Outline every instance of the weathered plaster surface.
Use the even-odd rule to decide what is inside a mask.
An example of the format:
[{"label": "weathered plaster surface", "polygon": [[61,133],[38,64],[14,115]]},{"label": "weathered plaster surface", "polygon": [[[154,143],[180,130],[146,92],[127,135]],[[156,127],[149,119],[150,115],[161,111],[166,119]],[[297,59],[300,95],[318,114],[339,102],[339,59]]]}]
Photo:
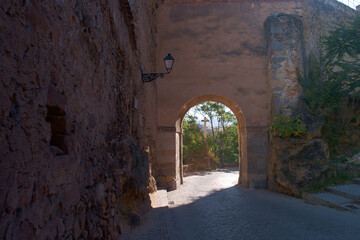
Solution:
[{"label": "weathered plaster surface", "polygon": [[158,122],[160,126],[172,125],[175,123],[178,111],[191,98],[205,94],[216,94],[226,96],[238,104],[245,114],[249,126],[263,126],[267,124],[267,117],[270,96],[267,72],[267,52],[263,27],[266,17],[275,12],[293,13],[297,8],[295,2],[270,3],[260,2],[255,3],[245,2],[231,2],[233,3],[189,4],[161,4],[157,16],[158,36],[158,66],[162,66],[161,59],[167,52],[171,52],[176,59],[175,65],[172,74],[158,81],[158,101],[159,105]]},{"label": "weathered plaster surface", "polygon": [[[176,60],[172,73],[157,82],[158,96],[158,126],[174,126],[179,117],[178,113],[191,99],[205,95],[223,96],[231,100],[242,112],[246,125],[240,126],[247,129],[242,144],[246,145],[247,154],[242,158],[243,163],[241,181],[244,186],[266,186],[266,161],[268,144],[267,131],[272,93],[270,86],[268,69],[267,50],[264,29],[264,24],[266,17],[275,12],[295,13],[299,8],[299,4],[295,1],[268,2],[264,1],[255,2],[249,1],[211,1],[189,2],[172,4],[168,2],[159,6],[157,17],[158,34],[157,39],[158,47],[157,52],[158,66],[162,66],[161,60],[168,52],[172,53]],[[163,152],[160,146],[158,150],[158,160],[168,163],[174,161],[175,152]],[[161,134],[159,131],[158,136],[158,146],[162,145]],[[179,175],[172,175],[177,179]],[[179,165],[178,158],[175,164]],[[174,138],[177,133],[173,132]]]}]

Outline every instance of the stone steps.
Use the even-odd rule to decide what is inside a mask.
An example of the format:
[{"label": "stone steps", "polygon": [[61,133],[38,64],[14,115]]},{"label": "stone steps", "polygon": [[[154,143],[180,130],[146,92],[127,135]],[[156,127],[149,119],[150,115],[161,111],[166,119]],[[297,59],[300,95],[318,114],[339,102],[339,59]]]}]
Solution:
[{"label": "stone steps", "polygon": [[360,178],[354,178],[353,181],[353,183],[358,184],[360,184]]},{"label": "stone steps", "polygon": [[327,187],[325,190],[332,193],[351,199],[355,200],[359,200],[360,198],[360,185],[358,184],[350,184],[348,185],[344,185]]},{"label": "stone steps", "polygon": [[353,184],[334,186],[332,186],[325,188],[325,192],[314,194],[303,193],[303,197],[304,199],[310,202],[323,205],[341,210],[350,211],[360,213],[360,178],[353,179]]},{"label": "stone steps", "polygon": [[168,203],[167,192],[166,190],[156,190],[158,191],[149,194],[151,202],[152,209],[153,208],[161,208],[165,207],[166,208],[168,207]]},{"label": "stone steps", "polygon": [[343,210],[351,210],[346,207],[346,206],[352,204],[353,202],[352,200],[332,193],[326,192],[322,192],[324,193],[311,194],[307,194],[307,196],[306,200],[319,204]]}]

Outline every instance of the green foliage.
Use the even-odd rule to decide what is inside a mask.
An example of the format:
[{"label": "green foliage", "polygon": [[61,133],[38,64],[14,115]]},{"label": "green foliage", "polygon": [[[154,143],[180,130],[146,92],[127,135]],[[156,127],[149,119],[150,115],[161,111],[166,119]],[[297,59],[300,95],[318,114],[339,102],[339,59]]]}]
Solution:
[{"label": "green foliage", "polygon": [[220,163],[234,163],[238,162],[239,153],[238,140],[238,128],[237,123],[236,125],[232,125],[227,127],[225,132],[223,131],[216,131],[215,129],[215,134],[216,138],[211,137],[213,136],[208,136],[208,140],[209,150],[216,156],[220,159]]},{"label": "green foliage", "polygon": [[207,147],[204,141],[203,133],[197,123],[196,117],[187,114],[183,122],[184,138],[183,146],[184,158],[184,162],[186,163],[193,159],[204,156],[204,152],[213,159],[215,159],[223,165],[223,163],[234,163],[238,162],[239,151],[238,142],[238,125],[235,116],[227,110],[224,105],[214,102],[205,102],[196,106],[196,111],[208,119],[210,123],[208,123],[211,128],[211,132],[207,136]]},{"label": "green foliage", "polygon": [[306,127],[300,117],[289,117],[284,114],[276,114],[274,117],[273,121],[271,122],[270,129],[273,135],[278,136],[283,138],[293,136],[301,136],[306,135],[307,131]]},{"label": "green foliage", "polygon": [[210,153],[211,151],[220,161],[221,166],[225,163],[237,163],[239,154],[238,139],[238,126],[236,118],[233,114],[227,111],[224,105],[214,102],[205,102],[198,105],[196,110],[199,112],[210,120],[211,134],[207,137],[209,149]]},{"label": "green foliage", "polygon": [[311,66],[306,77],[300,77],[300,82],[304,88],[303,99],[309,111],[313,114],[324,118],[326,122],[325,129],[326,137],[330,147],[331,153],[337,152],[337,146],[340,140],[349,130],[351,120],[354,119],[354,110],[358,104],[359,92],[355,89],[360,86],[360,61],[359,57],[360,51],[360,15],[353,21],[348,24],[339,24],[334,30],[329,32],[329,35],[321,40],[320,49],[320,55],[318,59],[311,56],[307,65]]},{"label": "green foliage", "polygon": [[357,57],[357,54],[360,54],[360,44],[359,46],[360,38],[360,15],[357,15],[355,19],[348,24],[342,23],[337,25],[337,26],[334,30],[329,32],[329,36],[327,36],[324,40],[325,45],[326,57],[329,61],[334,62],[339,61],[347,54],[352,57]]},{"label": "green foliage", "polygon": [[183,141],[183,156],[184,164],[185,164],[189,163],[191,159],[197,156],[198,156],[205,151],[207,151],[206,146],[204,142],[204,138],[201,130],[197,123],[197,119],[195,116],[187,115],[186,115],[182,126],[184,134]]},{"label": "green foliage", "polygon": [[239,156],[238,136],[238,126],[239,125],[235,124],[228,127],[227,130],[226,134],[224,133],[223,132],[224,136],[222,137],[224,140],[224,147],[225,145],[224,154],[224,162],[230,163],[234,163],[238,162]]},{"label": "green foliage", "polygon": [[324,177],[315,182],[309,187],[303,190],[303,192],[311,193],[315,193],[319,192],[324,191],[325,188],[329,186],[338,185],[349,183],[352,179],[352,178],[357,176],[352,174],[348,172],[347,172],[343,169],[339,168],[341,169],[334,170],[333,174],[332,174],[328,177]]},{"label": "green foliage", "polygon": [[300,82],[304,88],[304,93],[302,98],[305,102],[307,106],[309,111],[313,114],[322,117],[326,117],[333,114],[339,110],[344,99],[347,95],[343,81],[339,76],[329,79],[329,74],[328,70],[324,64],[323,60],[317,61],[312,55],[309,60],[310,66],[312,66],[306,78],[301,77],[299,78]]}]

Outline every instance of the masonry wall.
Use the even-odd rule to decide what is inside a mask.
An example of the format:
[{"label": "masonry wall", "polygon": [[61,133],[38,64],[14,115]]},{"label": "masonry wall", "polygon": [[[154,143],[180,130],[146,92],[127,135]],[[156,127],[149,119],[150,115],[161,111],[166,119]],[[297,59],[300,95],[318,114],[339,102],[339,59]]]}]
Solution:
[{"label": "masonry wall", "polygon": [[[247,135],[243,136],[247,142],[247,158],[239,161],[246,161],[244,171],[242,184],[247,187],[265,187],[267,178],[266,167],[266,160],[268,148],[268,124],[272,93],[270,82],[271,76],[268,71],[267,50],[264,28],[264,23],[267,17],[276,12],[295,14],[301,7],[300,1],[256,1],[236,0],[232,1],[212,0],[183,0],[179,1],[165,0],[158,10],[157,19],[158,35],[157,62],[158,66],[162,65],[162,58],[168,53],[172,53],[175,59],[173,70],[166,78],[157,81],[158,97],[158,119],[159,129],[166,127],[174,127],[179,116],[179,112],[188,101],[205,95],[222,96],[231,100],[242,110],[245,120],[241,128],[246,128]],[[175,151],[171,152],[166,148],[158,148],[158,155],[161,161],[160,172],[173,172],[180,163],[175,162]],[[162,142],[162,132],[158,130],[158,146],[167,145]],[[166,164],[174,164],[170,170],[165,169]],[[173,174],[171,178],[178,179],[177,175]],[[175,128],[171,136],[176,137]],[[175,145],[170,149],[176,149]]]},{"label": "masonry wall", "polygon": [[326,36],[328,32],[336,27],[336,23],[346,22],[355,17],[356,12],[355,10],[335,0],[304,0],[302,10],[302,15],[305,28],[304,29],[304,38],[306,39],[305,43],[306,56],[312,54],[316,56],[319,54],[318,49],[319,44],[319,40],[321,36]]},{"label": "masonry wall", "polygon": [[314,116],[307,112],[301,97],[303,90],[298,78],[298,74],[305,76],[310,67],[308,60],[311,55],[318,58],[320,46],[320,37],[327,35],[328,31],[333,29],[337,23],[345,22],[355,16],[355,11],[339,2],[330,0],[304,0],[296,14],[275,13],[268,17],[265,23],[265,31],[268,43],[269,71],[272,76],[270,83],[273,89],[271,108],[272,115],[282,112],[288,115],[300,116],[308,129],[308,134],[302,137],[282,139],[273,135],[270,139],[270,144],[267,167],[268,173],[268,189],[298,196],[300,190],[310,187],[316,180],[314,176],[323,170],[318,168],[317,164],[328,162],[328,147],[326,142],[321,139],[322,127],[325,121]]},{"label": "masonry wall", "polygon": [[61,1],[11,1],[5,0],[0,3],[0,190],[0,239],[69,239],[73,238],[96,239],[118,238],[130,228],[141,223],[141,216],[149,205],[147,186],[149,175],[149,163],[154,153],[154,132],[156,128],[155,105],[156,86],[150,84],[144,86],[140,78],[140,69],[154,70],[155,50],[154,1],[128,0],[88,1],[77,0]]},{"label": "masonry wall", "polygon": [[[163,133],[160,129],[173,129],[172,133],[166,132],[167,136],[176,136],[174,126],[179,116],[179,111],[192,99],[206,95],[223,96],[232,100],[243,112],[246,124],[247,158],[248,181],[245,181],[245,186],[265,186],[269,176],[274,177],[272,172],[266,173],[269,153],[269,123],[273,114],[281,112],[291,115],[299,105],[302,88],[298,80],[298,73],[305,74],[307,70],[307,60],[310,54],[318,55],[318,41],[320,36],[330,30],[334,23],[343,21],[354,15],[354,10],[334,0],[262,0],[258,1],[242,0],[162,0],[157,16],[158,35],[157,64],[161,67],[163,57],[168,53],[172,53],[176,60],[172,73],[164,79],[157,82],[158,106],[158,146],[167,146],[158,150],[158,172],[174,172],[179,163],[174,159],[176,155],[176,147],[173,142],[164,141]],[[179,180],[177,174],[170,174],[167,178]]]},{"label": "masonry wall", "polygon": [[162,59],[168,52],[172,53],[176,60],[171,74],[158,82],[158,97],[159,101],[158,122],[160,126],[173,125],[182,106],[193,97],[211,93],[225,96],[236,102],[243,110],[249,126],[265,126],[268,120],[269,100],[271,93],[268,82],[267,52],[264,29],[264,23],[267,17],[276,12],[294,13],[298,10],[300,5],[295,1],[260,1],[256,2],[250,1],[212,1],[208,0],[200,1],[173,1],[169,0],[160,5],[157,16],[158,36],[158,66],[163,66]]}]

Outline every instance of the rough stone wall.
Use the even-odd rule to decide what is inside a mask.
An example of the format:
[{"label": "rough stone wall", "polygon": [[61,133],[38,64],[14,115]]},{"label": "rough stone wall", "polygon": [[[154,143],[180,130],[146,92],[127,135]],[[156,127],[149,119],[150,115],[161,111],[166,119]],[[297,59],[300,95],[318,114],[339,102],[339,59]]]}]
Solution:
[{"label": "rough stone wall", "polygon": [[299,194],[301,190],[311,186],[318,180],[319,175],[328,173],[326,168],[320,168],[328,159],[328,146],[321,138],[321,132],[324,121],[306,113],[301,98],[302,90],[298,80],[297,72],[304,75],[309,67],[306,63],[310,55],[319,56],[319,39],[340,22],[346,21],[355,15],[356,11],[334,0],[304,0],[296,15],[278,13],[268,18],[265,24],[265,28],[268,45],[268,51],[269,71],[273,74],[271,79],[273,91],[272,114],[282,112],[288,115],[301,116],[308,130],[307,136],[300,138],[291,138],[283,139],[271,136],[267,168],[268,172],[268,185],[269,189],[295,195]]},{"label": "rough stone wall", "polygon": [[269,69],[272,74],[271,82],[270,85],[272,89],[272,109],[273,113],[277,113],[282,112],[290,116],[292,114],[292,110],[297,106],[299,97],[301,93],[301,87],[298,80],[298,73],[304,73],[305,61],[305,56],[303,30],[303,22],[298,16],[280,13],[276,13],[271,16],[269,16],[265,22],[265,32],[267,40],[268,52]]},{"label": "rough stone wall", "polygon": [[347,22],[350,19],[355,17],[356,11],[345,5],[335,0],[304,0],[301,15],[305,26],[304,31],[305,44],[306,56],[313,54],[318,57],[319,51],[319,40],[321,36],[327,35],[328,31],[333,29],[336,25],[335,23]]},{"label": "rough stone wall", "polygon": [[304,0],[299,3],[299,8],[294,14],[274,13],[265,20],[265,31],[268,53],[269,70],[272,76],[270,81],[272,90],[272,111],[276,113],[283,112],[290,116],[293,109],[297,107],[297,104],[302,91],[297,74],[304,75],[307,68],[306,64],[307,60],[311,54],[319,56],[319,49],[320,37],[328,34],[326,33],[334,28],[337,23],[345,22],[354,17],[356,11],[335,0]]},{"label": "rough stone wall", "polygon": [[1,78],[0,97],[0,239],[62,239],[81,238],[90,239],[119,238],[120,234],[140,222],[140,215],[149,207],[147,188],[149,174],[148,158],[153,156],[151,133],[157,124],[146,120],[151,118],[156,119],[146,107],[145,101],[153,101],[155,88],[145,89],[140,77],[140,68],[153,69],[155,61],[155,50],[154,1],[129,0],[86,1],[82,0],[56,1],[15,1],[5,0],[0,2],[0,74]]}]

